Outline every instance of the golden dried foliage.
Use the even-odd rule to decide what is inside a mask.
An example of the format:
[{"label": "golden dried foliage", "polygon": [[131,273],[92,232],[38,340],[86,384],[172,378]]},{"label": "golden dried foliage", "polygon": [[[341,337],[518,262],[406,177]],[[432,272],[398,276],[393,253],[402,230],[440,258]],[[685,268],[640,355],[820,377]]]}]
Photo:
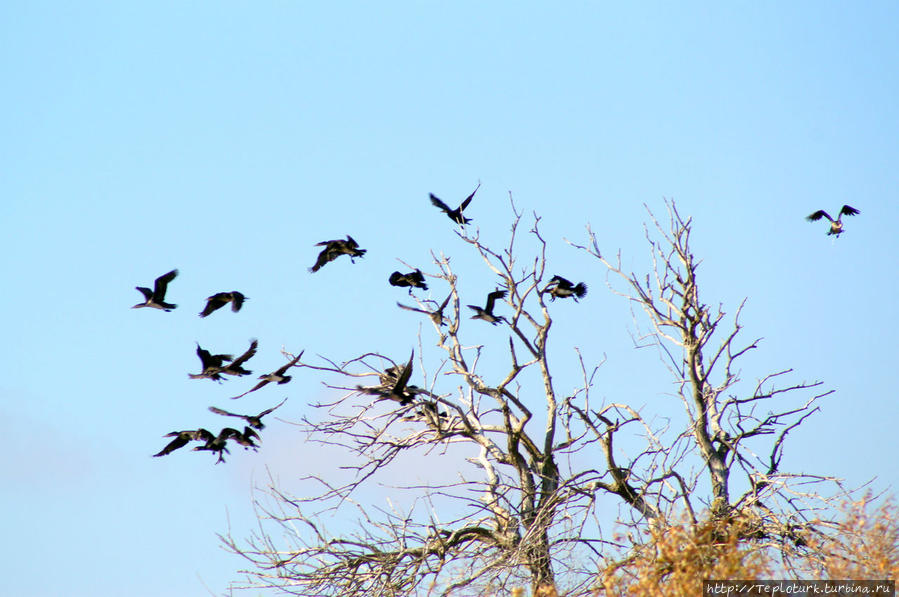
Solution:
[{"label": "golden dried foliage", "polygon": [[833,526],[834,531],[825,537],[807,539],[799,558],[791,558],[791,573],[785,573],[782,564],[772,551],[751,539],[754,527],[753,520],[737,518],[726,521],[706,521],[697,525],[679,524],[651,533],[650,540],[630,557],[601,575],[596,595],[643,597],[702,595],[702,579],[730,579],[763,580],[790,577],[812,580],[842,579],[861,580],[899,579],[899,511],[891,499],[872,510],[870,497],[845,505],[842,519]]},{"label": "golden dried foliage", "polygon": [[884,502],[872,512],[870,495],[860,500],[846,503],[843,509],[845,513],[835,532],[824,538],[814,538],[808,541],[811,551],[820,557],[803,561],[803,572],[813,579],[842,579],[865,580],[899,579],[899,512],[893,499]]}]

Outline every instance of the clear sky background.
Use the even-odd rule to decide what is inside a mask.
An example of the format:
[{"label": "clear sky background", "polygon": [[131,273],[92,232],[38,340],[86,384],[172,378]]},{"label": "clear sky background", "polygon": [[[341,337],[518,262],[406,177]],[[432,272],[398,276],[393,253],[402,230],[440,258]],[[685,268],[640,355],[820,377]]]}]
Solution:
[{"label": "clear sky background", "polygon": [[[894,2],[644,3],[639,7],[519,2],[406,3],[10,2],[0,5],[0,257],[2,330],[0,394],[4,449],[0,462],[0,570],[4,595],[47,596],[223,594],[244,562],[221,549],[216,532],[245,536],[254,528],[253,487],[265,484],[269,471],[289,486],[301,475],[335,466],[331,456],[305,444],[293,426],[271,418],[258,454],[235,450],[227,463],[214,467],[211,455],[183,451],[154,460],[167,431],[232,423],[205,410],[210,404],[253,413],[290,397],[277,414],[289,422],[314,413],[308,405],[332,395],[312,371],[299,371],[290,385],[266,388],[237,402],[226,399],[252,385],[247,378],[219,385],[185,375],[198,369],[195,341],[217,352],[241,352],[255,336],[261,349],[248,366],[259,374],[282,365],[281,348],[344,360],[371,349],[404,358],[418,344],[419,318],[394,306],[406,293],[385,283],[398,258],[432,272],[429,251],[445,251],[462,277],[463,303],[480,303],[495,280],[455,236],[451,222],[427,202],[431,191],[454,205],[482,183],[468,211],[486,240],[501,247],[509,235],[509,191],[521,210],[540,214],[552,272],[589,283],[591,293],[580,304],[556,303],[557,382],[570,387],[578,382],[572,345],[594,363],[608,356],[593,392],[609,399],[627,399],[649,411],[670,401],[671,382],[654,352],[632,348],[629,306],[608,292],[603,269],[562,241],[583,242],[590,222],[605,252],[621,251],[626,268],[645,273],[644,203],[663,217],[665,197],[694,219],[694,248],[703,261],[700,282],[705,301],[732,312],[745,296],[746,338],[765,337],[742,371],[747,384],[767,373],[793,367],[796,381],[820,380],[836,391],[788,444],[785,469],[839,475],[850,485],[896,490],[899,417],[895,384],[899,237],[899,6]],[[370,252],[354,265],[344,257],[312,275],[317,243],[348,234]],[[129,309],[155,277],[177,266],[182,274],[170,285],[171,312]],[[861,210],[836,242],[803,217],[822,207],[833,215],[845,202]],[[206,295],[236,288],[250,297],[243,311],[197,318]],[[506,332],[478,322],[464,324],[473,342],[505,344]],[[429,468],[454,469],[447,459],[405,472],[416,480]],[[433,352],[434,338],[426,325],[421,342]],[[431,296],[442,301],[446,288],[434,282]]]}]

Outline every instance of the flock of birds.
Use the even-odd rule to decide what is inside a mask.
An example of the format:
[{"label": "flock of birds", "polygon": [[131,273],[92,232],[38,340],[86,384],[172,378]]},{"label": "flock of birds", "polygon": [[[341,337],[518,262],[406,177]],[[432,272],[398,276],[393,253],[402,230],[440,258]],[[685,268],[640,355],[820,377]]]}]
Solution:
[{"label": "flock of birds", "polygon": [[[204,428],[170,432],[162,437],[174,437],[162,450],[152,456],[159,457],[167,455],[193,441],[203,442],[194,451],[209,451],[219,455],[217,462],[224,462],[224,454],[230,453],[227,446],[229,440],[248,449],[258,449],[259,433],[265,427],[261,419],[285,403],[286,398],[277,405],[254,415],[233,413],[214,406],[209,407],[210,411],[219,415],[240,418],[246,422],[243,431],[230,427],[224,427],[217,435]],[[227,354],[212,354],[197,343],[196,352],[202,366],[200,373],[188,373],[191,379],[209,379],[220,382],[225,374],[239,377],[252,374],[243,365],[257,353],[258,340],[252,339],[248,350],[238,357]],[[179,274],[176,268],[156,278],[153,289],[136,287],[144,296],[144,302],[136,304],[131,308],[154,308],[169,312],[178,306],[165,301],[169,283]],[[239,312],[247,297],[238,291],[218,292],[207,298],[205,307],[198,315],[204,318],[230,303],[233,312]],[[298,362],[302,352],[284,366],[271,373],[261,375],[258,383],[249,390],[233,398],[239,398],[257,390],[272,382],[280,384],[287,383],[292,378],[284,373]]]},{"label": "flock of birds", "polygon": [[[238,414],[213,406],[208,409],[215,414],[243,419],[245,423],[242,431],[232,427],[223,427],[217,435],[205,429],[174,431],[162,436],[174,438],[153,457],[165,456],[193,442],[201,442],[193,451],[208,451],[219,456],[215,463],[223,462],[229,440],[247,449],[258,450],[259,433],[265,426],[261,419],[286,403],[286,398],[278,404],[255,415]],[[249,348],[237,358],[229,354],[212,354],[197,343],[196,353],[201,362],[201,372],[188,374],[191,379],[209,379],[219,382],[226,376],[242,377],[253,373],[242,366],[257,353],[258,341],[252,338]],[[394,365],[380,374],[380,385],[371,387],[357,386],[358,391],[410,405],[417,394],[427,393],[422,389],[408,384],[413,368],[414,350],[405,366]],[[353,263],[367,252],[348,234],[346,239],[322,241],[314,246],[324,246],[309,271],[314,273],[342,255],[348,255]],[[154,308],[169,312],[178,306],[165,301],[167,288],[179,273],[174,269],[156,278],[153,288],[135,287],[144,297],[144,301],[131,308]],[[582,281],[576,284],[556,274],[540,292],[549,295],[551,300],[571,298],[576,302],[587,294],[587,286]],[[206,299],[206,305],[198,315],[205,318],[230,303],[232,312],[238,312],[248,298],[239,291],[217,292]],[[508,320],[494,313],[496,301],[506,297],[507,289],[500,288],[488,293],[484,306],[466,305],[475,312],[471,319],[479,319],[495,325]],[[304,353],[300,352],[277,370],[260,376],[257,385],[231,399],[239,399],[271,383],[286,384],[292,379],[286,372],[298,363]],[[395,271],[388,277],[388,284],[407,288],[411,297],[413,289],[428,290],[423,272],[417,269],[406,273]],[[429,201],[445,213],[454,223],[464,226],[472,221],[463,214],[481,184],[453,210],[432,193]],[[810,222],[826,218],[832,223],[827,234],[839,236],[843,231],[842,216],[858,215],[860,211],[848,205],[843,205],[835,221],[825,210],[819,210],[806,217]],[[439,327],[448,323],[443,313],[452,295],[448,295],[433,312],[396,302],[403,309],[425,314]],[[421,407],[441,416],[434,403],[421,403]]]}]

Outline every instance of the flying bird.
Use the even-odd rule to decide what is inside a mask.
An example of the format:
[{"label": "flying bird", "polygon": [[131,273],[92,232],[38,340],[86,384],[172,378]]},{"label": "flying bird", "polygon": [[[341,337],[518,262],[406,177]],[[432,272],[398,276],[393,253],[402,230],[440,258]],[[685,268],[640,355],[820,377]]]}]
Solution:
[{"label": "flying bird", "polygon": [[446,320],[443,314],[443,312],[448,302],[452,295],[450,293],[440,306],[434,311],[429,311],[405,305],[401,303],[397,302],[398,306],[404,309],[428,315],[430,318],[436,325],[441,326],[446,325]]},{"label": "flying bird", "polygon": [[468,307],[474,310],[476,314],[471,319],[481,319],[490,323],[496,325],[501,321],[506,321],[504,317],[500,316],[494,316],[493,311],[495,300],[506,297],[506,290],[497,290],[488,294],[485,307],[484,308],[474,305],[468,305]]},{"label": "flying bird", "polygon": [[256,415],[243,415],[229,412],[211,405],[208,409],[213,413],[225,416],[230,416],[243,419],[252,427],[261,431],[265,426],[261,419],[278,408],[286,402],[287,398],[286,398],[277,405],[263,411]]},{"label": "flying bird", "polygon": [[210,352],[204,349],[197,343],[196,355],[201,359],[202,371],[198,374],[188,374],[191,379],[197,379],[208,378],[217,381],[222,379],[220,374],[223,370],[224,363],[233,360],[233,355],[225,354],[212,355]]},{"label": "flying bird", "polygon": [[423,290],[428,290],[428,286],[425,282],[424,276],[420,270],[416,269],[415,271],[403,274],[398,271],[394,271],[389,277],[389,284],[393,286],[402,287],[408,287],[410,296],[412,292],[412,288],[419,288]]},{"label": "flying bird", "polygon": [[242,376],[251,374],[253,372],[242,367],[243,362],[244,363],[256,354],[258,343],[257,339],[251,339],[250,347],[246,352],[223,367],[221,368],[220,372],[225,374],[237,376]]},{"label": "flying bird", "polygon": [[329,262],[344,254],[349,255],[354,264],[354,257],[363,257],[367,250],[358,248],[358,244],[351,236],[347,235],[346,240],[332,240],[319,242],[314,246],[326,246],[320,253],[315,264],[310,268],[310,272],[316,272]]},{"label": "flying bird", "polygon": [[191,441],[202,441],[207,442],[215,438],[208,430],[202,428],[197,430],[174,431],[162,437],[172,437],[176,438],[168,444],[159,452],[152,456],[159,457],[167,455],[176,450],[181,448],[186,445]]},{"label": "flying bird", "polygon": [[556,275],[549,282],[542,292],[549,292],[551,300],[558,298],[564,298],[573,297],[576,302],[587,294],[587,285],[582,282],[575,285],[570,281],[560,276]]},{"label": "flying bird", "polygon": [[206,306],[199,315],[201,317],[206,317],[215,311],[221,308],[230,302],[232,311],[236,312],[240,311],[244,301],[248,300],[246,296],[236,290],[229,292],[219,292],[207,298]]},{"label": "flying bird", "polygon": [[247,449],[252,448],[254,451],[258,449],[258,445],[252,440],[255,438],[261,440],[260,436],[254,430],[249,427],[245,426],[243,432],[234,433],[235,429],[229,434],[229,438],[234,440],[237,443]]},{"label": "flying bird", "polygon": [[[407,405],[411,403],[418,389],[407,385],[412,373],[413,367],[414,349],[408,362],[401,371],[395,366],[387,369],[381,376],[382,385],[375,387],[367,387],[357,386],[357,389],[366,393],[380,396],[384,398],[398,401],[402,405]],[[395,378],[395,381],[391,385],[390,380]]]},{"label": "flying bird", "polygon": [[303,355],[304,351],[301,351],[296,357],[280,368],[273,372],[259,376],[260,381],[251,389],[237,396],[232,397],[232,399],[237,399],[242,397],[263,387],[269,383],[274,382],[278,384],[287,384],[293,376],[285,375],[286,371],[297,363]]},{"label": "flying bird", "polygon": [[253,441],[253,437],[260,437],[253,430],[246,427],[243,433],[233,428],[227,427],[222,429],[218,435],[212,436],[211,432],[206,439],[206,443],[202,446],[195,447],[193,451],[211,451],[219,454],[216,464],[224,461],[224,453],[230,453],[227,447],[227,440],[232,439],[237,443],[247,448],[251,447],[255,449],[258,447]]},{"label": "flying bird", "polygon": [[843,205],[838,214],[838,217],[835,221],[825,210],[818,210],[805,218],[809,221],[816,221],[824,217],[830,221],[831,225],[827,235],[834,235],[838,236],[843,233],[843,225],[841,219],[843,215],[852,216],[860,213],[860,211],[848,205]]},{"label": "flying bird", "polygon": [[446,204],[432,193],[430,195],[430,202],[436,207],[443,211],[452,220],[460,225],[464,225],[470,223],[471,219],[467,218],[462,215],[462,211],[466,208],[473,198],[480,186],[480,182],[474,191],[461,203],[459,207],[453,210]]},{"label": "flying bird", "polygon": [[165,302],[165,296],[168,284],[178,275],[178,270],[175,269],[156,278],[153,291],[145,287],[134,287],[144,295],[145,302],[136,304],[131,308],[139,308],[148,307],[160,309],[168,312],[176,308],[178,305]]}]

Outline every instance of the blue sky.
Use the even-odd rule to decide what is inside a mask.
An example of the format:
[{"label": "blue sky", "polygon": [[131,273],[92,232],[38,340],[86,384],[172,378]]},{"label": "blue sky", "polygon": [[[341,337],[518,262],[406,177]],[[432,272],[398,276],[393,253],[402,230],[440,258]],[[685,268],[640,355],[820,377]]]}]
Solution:
[{"label": "blue sky", "polygon": [[[897,485],[896,315],[899,202],[899,7],[891,2],[646,3],[629,8],[582,3],[549,7],[534,3],[349,3],[315,6],[304,3],[28,3],[0,6],[0,198],[3,342],[0,411],[6,423],[0,494],[0,561],[5,591],[19,596],[174,595],[222,594],[243,562],[219,548],[217,531],[245,535],[253,529],[252,489],[271,473],[286,482],[330,465],[285,422],[271,421],[259,454],[235,453],[226,465],[213,466],[205,454],[179,453],[153,460],[169,430],[223,425],[207,405],[257,412],[289,396],[279,416],[296,421],[330,393],[313,373],[302,370],[291,383],[230,402],[249,382],[209,383],[186,378],[196,368],[195,341],[218,352],[240,352],[252,336],[261,342],[252,370],[267,372],[283,364],[280,348],[344,360],[371,349],[401,357],[417,344],[418,318],[394,306],[407,295],[385,283],[398,258],[432,272],[431,249],[452,255],[469,303],[478,303],[493,278],[453,234],[451,223],[427,203],[429,191],[454,204],[482,184],[469,210],[485,239],[501,247],[508,235],[510,191],[524,213],[538,212],[554,272],[587,281],[591,294],[579,305],[559,305],[555,342],[562,356],[578,345],[590,360],[608,359],[593,391],[651,408],[672,389],[654,352],[632,348],[628,305],[605,290],[605,272],[562,241],[585,242],[584,226],[590,222],[604,251],[622,251],[625,266],[641,273],[649,264],[643,239],[644,203],[662,217],[666,197],[692,218],[705,300],[733,311],[744,296],[746,338],[765,337],[742,371],[746,380],[792,366],[797,380],[820,380],[837,392],[793,439],[786,461],[791,470],[832,474],[883,490]],[[311,275],[319,241],[348,234],[370,252],[353,266],[344,258]],[[169,289],[176,311],[131,310],[141,287],[175,266],[182,272]],[[803,217],[821,207],[833,213],[846,202],[862,210],[836,243]],[[235,288],[250,297],[243,311],[197,318],[206,295]],[[471,328],[476,341],[493,342],[495,330]]]}]

